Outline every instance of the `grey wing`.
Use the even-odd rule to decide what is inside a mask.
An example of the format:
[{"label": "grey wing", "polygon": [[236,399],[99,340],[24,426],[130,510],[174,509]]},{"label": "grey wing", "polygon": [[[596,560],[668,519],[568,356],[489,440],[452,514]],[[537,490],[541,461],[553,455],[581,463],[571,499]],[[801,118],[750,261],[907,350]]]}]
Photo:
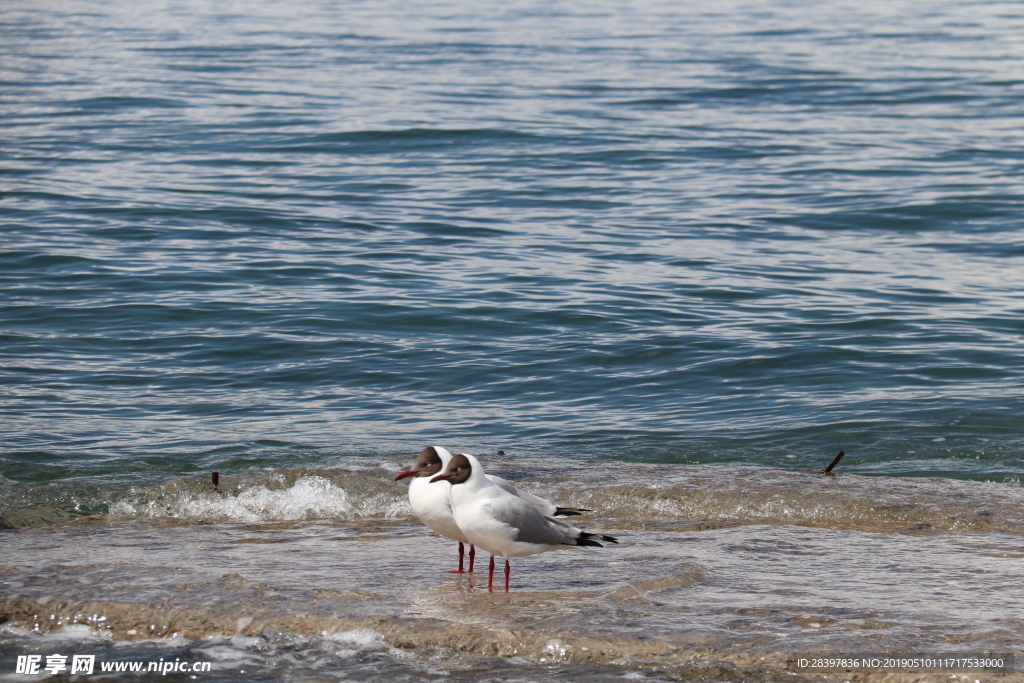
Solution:
[{"label": "grey wing", "polygon": [[520,496],[521,494],[511,483],[496,475],[487,474],[487,478],[494,483],[507,492],[513,495]]},{"label": "grey wing", "polygon": [[575,539],[580,532],[570,525],[549,519],[542,514],[530,503],[518,497],[506,497],[492,505],[491,511],[495,518],[516,530],[515,540],[519,542],[549,545],[575,544]]},{"label": "grey wing", "polygon": [[555,515],[557,511],[557,507],[553,504],[546,500],[537,496],[524,491],[520,491],[519,496],[531,504],[540,512],[545,516],[548,517]]},{"label": "grey wing", "polygon": [[552,516],[556,514],[558,509],[555,505],[544,499],[524,491],[518,490],[510,483],[497,475],[487,475],[490,480],[506,491],[517,496],[533,505],[544,516]]}]

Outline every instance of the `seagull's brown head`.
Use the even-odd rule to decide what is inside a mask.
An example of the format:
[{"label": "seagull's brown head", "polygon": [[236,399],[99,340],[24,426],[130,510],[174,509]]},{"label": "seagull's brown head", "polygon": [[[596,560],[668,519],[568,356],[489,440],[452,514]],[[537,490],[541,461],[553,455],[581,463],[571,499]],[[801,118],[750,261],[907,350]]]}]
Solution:
[{"label": "seagull's brown head", "polygon": [[469,479],[472,473],[472,467],[470,461],[462,454],[456,454],[451,459],[447,467],[444,472],[432,478],[431,483],[442,480],[447,480],[453,485],[462,483]]},{"label": "seagull's brown head", "polygon": [[434,475],[441,471],[443,463],[437,451],[434,447],[428,447],[419,453],[413,466],[409,469],[398,474],[395,478],[396,481],[412,476],[421,477],[425,477]]}]

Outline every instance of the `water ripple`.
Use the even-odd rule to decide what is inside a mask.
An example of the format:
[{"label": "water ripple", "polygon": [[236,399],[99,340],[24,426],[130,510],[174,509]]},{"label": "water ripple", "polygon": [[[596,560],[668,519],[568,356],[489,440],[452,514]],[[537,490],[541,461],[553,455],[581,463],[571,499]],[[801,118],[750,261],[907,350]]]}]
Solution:
[{"label": "water ripple", "polygon": [[[438,437],[474,450],[501,446],[571,455],[599,450],[610,458],[789,465],[786,456],[814,457],[843,448],[880,473],[997,477],[1020,472],[1024,245],[1020,237],[1021,171],[1019,35],[1024,14],[1000,3],[817,5],[653,2],[642,7],[480,4],[344,5],[305,0],[295,9],[257,1],[242,14],[197,1],[140,8],[76,0],[46,11],[19,0],[0,9],[3,246],[0,250],[0,408],[9,423],[3,453],[46,453],[10,471],[29,478],[66,463],[162,454],[154,473],[195,461],[195,451],[252,436],[325,447],[342,454],[408,449]],[[277,467],[288,455],[259,450],[253,461]]]}]

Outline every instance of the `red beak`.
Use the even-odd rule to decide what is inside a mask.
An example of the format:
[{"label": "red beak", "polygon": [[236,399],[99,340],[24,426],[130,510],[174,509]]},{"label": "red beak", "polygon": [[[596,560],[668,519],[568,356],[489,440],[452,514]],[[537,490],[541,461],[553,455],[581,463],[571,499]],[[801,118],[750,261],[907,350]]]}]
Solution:
[{"label": "red beak", "polygon": [[411,476],[415,476],[417,474],[410,469],[402,472],[395,477],[395,481],[397,481]]},{"label": "red beak", "polygon": [[428,483],[433,483],[442,480],[448,480],[450,475],[440,474],[430,479],[432,480]]}]

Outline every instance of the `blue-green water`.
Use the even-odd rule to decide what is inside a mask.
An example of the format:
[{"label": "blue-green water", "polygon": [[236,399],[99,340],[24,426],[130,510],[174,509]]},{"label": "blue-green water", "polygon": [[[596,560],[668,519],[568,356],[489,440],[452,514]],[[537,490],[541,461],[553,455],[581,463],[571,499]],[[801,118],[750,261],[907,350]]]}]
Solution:
[{"label": "blue-green water", "polygon": [[2,357],[3,475],[19,483],[91,474],[153,477],[205,469],[315,464],[336,456],[406,452],[435,441],[465,448],[680,463],[744,462],[787,467],[820,467],[841,448],[851,472],[1003,479],[1024,473],[1024,237],[1024,65],[1019,51],[1024,9],[1005,3],[638,3],[244,3],[14,2],[0,8],[2,147]]}]

